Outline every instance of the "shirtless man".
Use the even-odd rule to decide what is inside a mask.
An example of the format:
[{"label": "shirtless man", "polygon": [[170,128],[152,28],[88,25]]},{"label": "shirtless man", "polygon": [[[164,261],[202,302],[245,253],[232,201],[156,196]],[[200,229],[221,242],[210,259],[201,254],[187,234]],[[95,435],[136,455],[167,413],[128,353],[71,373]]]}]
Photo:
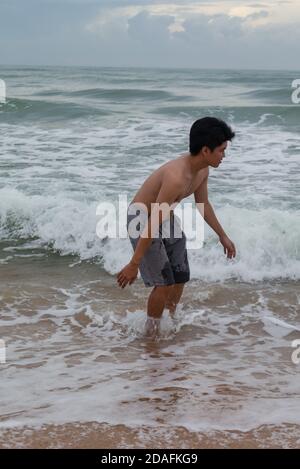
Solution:
[{"label": "shirtless man", "polygon": [[[149,337],[155,335],[159,332],[160,319],[165,308],[174,314],[185,284],[190,279],[186,247],[186,239],[183,232],[181,238],[175,238],[171,231],[170,238],[161,238],[161,223],[168,218],[172,219],[172,208],[184,198],[194,194],[195,202],[204,204],[203,220],[216,232],[228,258],[236,257],[236,250],[234,244],[228,237],[220,224],[208,199],[208,191],[207,186],[210,166],[218,168],[225,156],[227,141],[231,141],[235,134],[225,122],[213,117],[206,117],[196,121],[192,126],[190,132],[189,152],[161,166],[148,177],[135,196],[129,207],[135,204],[143,204],[146,208],[146,222],[144,226],[140,226],[140,236],[136,238],[129,237],[135,252],[131,260],[117,275],[118,284],[123,288],[128,284],[132,284],[135,280],[139,269],[145,285],[153,287],[148,299],[147,310],[146,333]],[[158,204],[168,204],[171,209],[168,216],[161,212],[156,213]],[[160,230],[160,237],[154,237],[155,229],[150,229],[154,216],[154,212],[157,217],[157,226]],[[133,217],[128,210],[128,227]]]}]

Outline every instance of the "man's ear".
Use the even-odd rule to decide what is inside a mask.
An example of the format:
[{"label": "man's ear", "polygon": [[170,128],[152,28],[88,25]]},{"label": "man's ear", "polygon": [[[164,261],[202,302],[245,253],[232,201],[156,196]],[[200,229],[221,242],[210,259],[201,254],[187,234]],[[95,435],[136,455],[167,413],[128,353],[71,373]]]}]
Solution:
[{"label": "man's ear", "polygon": [[210,155],[211,153],[211,151],[209,147],[208,146],[204,146],[201,151],[205,157]]}]

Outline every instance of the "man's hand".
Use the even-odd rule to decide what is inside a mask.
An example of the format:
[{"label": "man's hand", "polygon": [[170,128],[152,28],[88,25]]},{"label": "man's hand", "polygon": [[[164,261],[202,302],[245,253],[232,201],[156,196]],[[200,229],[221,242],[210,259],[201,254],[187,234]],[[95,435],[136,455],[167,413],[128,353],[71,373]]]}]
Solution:
[{"label": "man's hand", "polygon": [[231,258],[236,256],[236,251],[234,243],[225,235],[223,237],[222,235],[219,239],[224,248],[224,254],[227,254],[227,258],[231,259]]},{"label": "man's hand", "polygon": [[129,262],[117,275],[117,279],[119,286],[123,288],[128,284],[130,285],[136,280],[138,272],[138,265],[132,262]]}]

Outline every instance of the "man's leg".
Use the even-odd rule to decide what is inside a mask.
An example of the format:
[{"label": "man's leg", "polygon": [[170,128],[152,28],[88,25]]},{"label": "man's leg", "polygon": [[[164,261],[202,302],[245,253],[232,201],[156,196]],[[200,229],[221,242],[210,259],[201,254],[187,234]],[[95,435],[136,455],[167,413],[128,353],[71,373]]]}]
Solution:
[{"label": "man's leg", "polygon": [[173,288],[173,284],[169,286],[155,286],[151,292],[148,299],[147,310],[147,319],[145,327],[145,332],[147,336],[156,336],[159,332],[160,320],[168,298],[170,290]]},{"label": "man's leg", "polygon": [[185,283],[177,283],[179,284],[175,284],[172,286],[170,288],[165,306],[169,311],[169,312],[172,317],[175,313],[177,305],[179,302],[182,295]]},{"label": "man's leg", "polygon": [[171,290],[175,285],[171,285],[169,286],[155,286],[151,292],[148,299],[147,311],[147,315],[153,318],[157,319],[161,318],[164,309],[166,305],[167,299]]}]

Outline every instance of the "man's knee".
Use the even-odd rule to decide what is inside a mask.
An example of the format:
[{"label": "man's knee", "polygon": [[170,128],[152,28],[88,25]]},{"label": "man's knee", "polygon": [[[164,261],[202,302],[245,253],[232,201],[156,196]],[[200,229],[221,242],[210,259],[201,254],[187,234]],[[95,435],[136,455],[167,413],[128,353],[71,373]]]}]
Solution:
[{"label": "man's knee", "polygon": [[157,295],[159,295],[164,298],[167,299],[170,295],[173,289],[173,286],[175,285],[162,286],[158,285],[160,286],[155,286],[153,290]]},{"label": "man's knee", "polygon": [[185,284],[183,283],[181,284],[175,284],[171,290],[169,292],[166,303],[166,307],[172,312],[173,311],[174,312],[180,300],[183,290]]}]

